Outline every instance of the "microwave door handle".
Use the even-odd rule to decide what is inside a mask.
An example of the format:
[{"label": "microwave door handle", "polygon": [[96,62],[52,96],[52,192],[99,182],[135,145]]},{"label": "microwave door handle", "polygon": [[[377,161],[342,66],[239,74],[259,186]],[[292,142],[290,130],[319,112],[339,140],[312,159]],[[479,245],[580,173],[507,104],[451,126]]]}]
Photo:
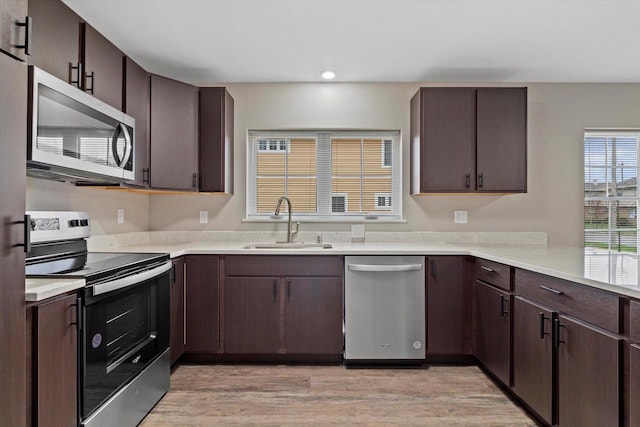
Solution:
[{"label": "microwave door handle", "polygon": [[[111,145],[112,153],[118,167],[123,168],[128,161],[131,155],[132,151],[132,145],[131,138],[129,134],[128,130],[124,124],[119,123],[114,132]],[[124,137],[125,141],[125,152],[122,158],[118,155],[117,149],[117,145],[118,137],[121,132]]]}]

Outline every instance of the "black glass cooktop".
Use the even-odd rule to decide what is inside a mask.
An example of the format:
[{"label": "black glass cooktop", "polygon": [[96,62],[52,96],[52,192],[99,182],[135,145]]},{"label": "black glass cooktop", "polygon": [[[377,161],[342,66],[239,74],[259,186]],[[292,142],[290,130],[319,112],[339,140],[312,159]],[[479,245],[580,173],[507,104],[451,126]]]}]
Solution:
[{"label": "black glass cooktop", "polygon": [[148,266],[168,260],[169,254],[147,253],[112,253],[91,252],[80,254],[51,258],[41,262],[26,263],[26,277],[72,277],[83,278],[87,280],[98,280],[102,277],[125,274],[132,271],[144,269]]}]

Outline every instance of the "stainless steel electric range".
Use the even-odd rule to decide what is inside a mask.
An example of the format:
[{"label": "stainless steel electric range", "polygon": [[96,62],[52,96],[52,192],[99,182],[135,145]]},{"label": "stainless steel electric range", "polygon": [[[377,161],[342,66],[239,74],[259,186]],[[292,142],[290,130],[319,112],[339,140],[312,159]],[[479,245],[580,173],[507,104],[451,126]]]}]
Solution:
[{"label": "stainless steel electric range", "polygon": [[169,357],[169,318],[171,261],[168,254],[136,253],[100,253],[88,252],[86,239],[91,235],[88,214],[80,212],[33,212],[26,212],[30,217],[30,246],[27,253],[26,270],[27,277],[83,278],[87,286],[80,291],[80,309],[78,313],[79,342],[78,355],[78,424],[85,426],[121,426],[138,424],[169,389],[170,364]]}]

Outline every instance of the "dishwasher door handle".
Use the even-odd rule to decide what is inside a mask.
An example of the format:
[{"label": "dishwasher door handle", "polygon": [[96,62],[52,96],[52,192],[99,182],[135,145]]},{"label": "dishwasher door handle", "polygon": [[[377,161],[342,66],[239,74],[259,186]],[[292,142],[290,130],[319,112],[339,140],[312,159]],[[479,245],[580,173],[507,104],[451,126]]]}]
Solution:
[{"label": "dishwasher door handle", "polygon": [[418,271],[422,270],[423,266],[422,264],[405,264],[389,265],[373,264],[375,265],[367,264],[348,264],[348,269],[351,271],[376,272],[397,272],[414,271]]}]

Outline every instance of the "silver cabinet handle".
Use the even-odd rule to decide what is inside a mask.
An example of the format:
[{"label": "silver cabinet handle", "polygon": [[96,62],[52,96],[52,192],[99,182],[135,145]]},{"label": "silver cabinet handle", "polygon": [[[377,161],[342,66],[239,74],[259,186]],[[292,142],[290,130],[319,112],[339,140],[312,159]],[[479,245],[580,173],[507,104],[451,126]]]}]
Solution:
[{"label": "silver cabinet handle", "polygon": [[379,265],[357,264],[348,264],[348,269],[351,271],[376,272],[393,272],[416,271],[421,271],[423,266],[420,264],[409,264],[387,265]]},{"label": "silver cabinet handle", "polygon": [[493,273],[494,271],[495,273],[495,270],[491,268],[484,266],[480,266],[481,269],[485,271]]},{"label": "silver cabinet handle", "polygon": [[92,295],[94,296],[135,285],[164,273],[170,271],[172,267],[172,261],[168,261],[160,266],[137,274],[99,284],[92,287]]}]

